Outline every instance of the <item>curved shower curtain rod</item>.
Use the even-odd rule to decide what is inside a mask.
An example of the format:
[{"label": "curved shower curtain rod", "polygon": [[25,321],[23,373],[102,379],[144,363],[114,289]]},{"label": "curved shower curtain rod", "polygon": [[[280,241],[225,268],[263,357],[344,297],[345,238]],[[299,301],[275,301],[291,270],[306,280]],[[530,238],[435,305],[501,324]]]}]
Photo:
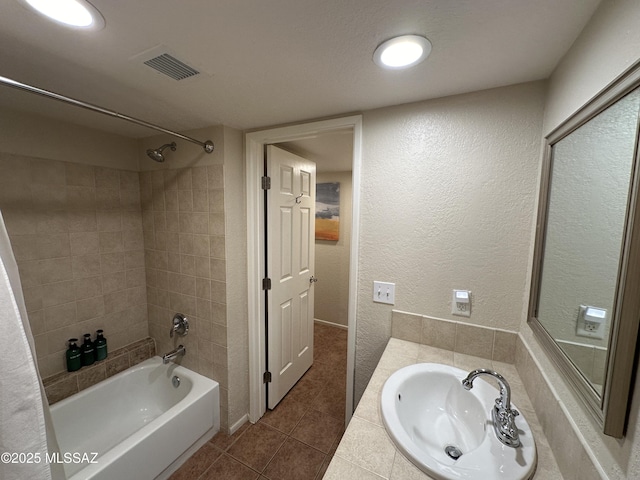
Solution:
[{"label": "curved shower curtain rod", "polygon": [[206,153],[212,153],[214,149],[214,143],[210,140],[201,142],[191,137],[169,130],[157,125],[122,114],[99,106],[68,97],[46,90],[16,81],[6,77],[0,76],[0,83],[7,86],[33,93],[86,109],[121,119],[180,138],[199,145],[203,147]]}]

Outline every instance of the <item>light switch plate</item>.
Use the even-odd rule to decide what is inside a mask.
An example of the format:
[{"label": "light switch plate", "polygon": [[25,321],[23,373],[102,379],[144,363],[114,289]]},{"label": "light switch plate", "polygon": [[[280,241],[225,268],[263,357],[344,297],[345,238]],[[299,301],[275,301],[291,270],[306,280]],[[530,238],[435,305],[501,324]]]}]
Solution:
[{"label": "light switch plate", "polygon": [[381,303],[395,305],[395,283],[382,282],[378,281],[373,281],[373,301],[377,303]]}]

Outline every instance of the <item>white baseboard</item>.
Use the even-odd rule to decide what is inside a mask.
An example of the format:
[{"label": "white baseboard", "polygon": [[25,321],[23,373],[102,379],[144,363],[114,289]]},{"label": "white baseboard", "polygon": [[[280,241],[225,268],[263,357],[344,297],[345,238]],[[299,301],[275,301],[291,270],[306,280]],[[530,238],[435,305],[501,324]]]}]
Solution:
[{"label": "white baseboard", "polygon": [[334,327],[343,329],[348,330],[348,326],[327,321],[314,318],[314,322]]},{"label": "white baseboard", "polygon": [[230,433],[228,434],[232,435],[237,431],[239,430],[242,425],[248,421],[249,421],[249,416],[250,415],[246,414],[240,418],[237,422],[230,426]]}]

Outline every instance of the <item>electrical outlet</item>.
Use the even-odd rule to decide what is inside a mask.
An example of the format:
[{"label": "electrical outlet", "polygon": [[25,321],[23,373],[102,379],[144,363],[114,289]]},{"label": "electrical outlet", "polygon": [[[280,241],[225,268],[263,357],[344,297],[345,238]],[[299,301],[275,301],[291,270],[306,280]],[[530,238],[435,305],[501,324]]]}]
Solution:
[{"label": "electrical outlet", "polygon": [[392,283],[375,281],[373,283],[373,301],[377,303],[381,303],[395,305],[395,283]]},{"label": "electrical outlet", "polygon": [[471,311],[471,292],[467,290],[453,290],[452,299],[452,314],[458,316],[470,317]]},{"label": "electrical outlet", "polygon": [[586,337],[600,339],[604,339],[604,334],[607,311],[604,309],[583,305],[579,305],[579,310],[576,327],[576,335]]}]

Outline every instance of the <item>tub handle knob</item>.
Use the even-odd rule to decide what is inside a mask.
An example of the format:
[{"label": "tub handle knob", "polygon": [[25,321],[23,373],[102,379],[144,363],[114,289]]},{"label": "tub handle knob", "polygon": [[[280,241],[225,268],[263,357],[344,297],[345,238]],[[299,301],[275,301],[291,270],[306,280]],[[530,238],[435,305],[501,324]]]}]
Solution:
[{"label": "tub handle knob", "polygon": [[180,313],[176,313],[173,319],[173,325],[170,331],[170,337],[173,337],[175,332],[180,336],[187,336],[189,329],[189,325],[188,320],[186,316]]}]

